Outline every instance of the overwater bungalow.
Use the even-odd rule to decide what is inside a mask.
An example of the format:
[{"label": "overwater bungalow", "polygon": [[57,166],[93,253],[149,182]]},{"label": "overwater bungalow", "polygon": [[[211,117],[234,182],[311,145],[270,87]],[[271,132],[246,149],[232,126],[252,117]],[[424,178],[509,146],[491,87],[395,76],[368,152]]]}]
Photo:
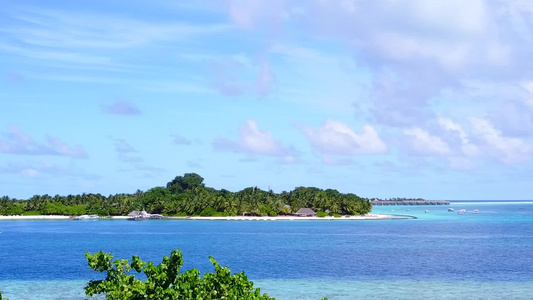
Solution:
[{"label": "overwater bungalow", "polygon": [[375,200],[371,201],[372,206],[373,205],[449,205],[451,201],[442,201],[422,200]]}]

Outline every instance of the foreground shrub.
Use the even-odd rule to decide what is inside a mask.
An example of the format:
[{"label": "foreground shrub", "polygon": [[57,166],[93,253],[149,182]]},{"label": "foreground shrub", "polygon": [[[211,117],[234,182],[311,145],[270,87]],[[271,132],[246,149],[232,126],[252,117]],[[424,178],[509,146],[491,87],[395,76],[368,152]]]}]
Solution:
[{"label": "foreground shrub", "polygon": [[[133,256],[130,263],[126,260],[114,260],[111,254],[100,251],[94,254],[86,253],[87,260],[90,268],[99,272],[106,272],[106,278],[102,280],[91,280],[85,288],[86,295],[91,296],[99,294],[105,294],[106,298],[111,300],[164,299],[240,299],[251,300],[274,299],[265,294],[261,295],[259,288],[254,289],[253,284],[243,272],[232,275],[228,267],[221,267],[213,258],[209,257],[215,268],[215,273],[206,273],[202,278],[198,269],[190,269],[181,274],[180,269],[183,265],[182,253],[178,250],[174,250],[169,257],[165,256],[160,264],[156,266],[151,262],[145,263],[137,256]],[[140,274],[141,270],[146,276],[145,282],[136,278],[134,274],[129,274],[133,269]]]}]

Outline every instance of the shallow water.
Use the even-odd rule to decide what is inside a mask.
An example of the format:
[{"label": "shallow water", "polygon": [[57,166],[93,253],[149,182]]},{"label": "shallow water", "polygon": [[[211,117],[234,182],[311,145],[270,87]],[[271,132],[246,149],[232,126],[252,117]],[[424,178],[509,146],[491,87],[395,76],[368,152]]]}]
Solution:
[{"label": "shallow water", "polygon": [[[281,299],[319,299],[326,297],[331,300],[350,299],[461,299],[531,299],[533,284],[529,282],[470,282],[410,281],[406,280],[396,281],[342,281],[320,280],[256,280],[254,285],[262,287],[261,291]],[[11,292],[4,294],[14,299],[72,300],[87,299],[104,299],[103,296],[91,298],[84,296],[83,288],[87,282],[80,280],[72,280],[68,281],[2,281],[3,289]]]},{"label": "shallow water", "polygon": [[[104,220],[98,221],[0,221],[0,290],[11,299],[45,299],[47,294],[50,299],[84,299],[83,287],[88,280],[101,278],[101,274],[89,270],[84,257],[85,252],[103,250],[121,258],[128,258],[137,253],[141,258],[158,262],[173,249],[180,248],[184,255],[185,268],[197,267],[202,272],[213,271],[207,256],[212,255],[223,265],[227,265],[235,272],[245,271],[249,278],[263,291],[279,299],[318,299],[325,297],[332,299],[414,299],[463,299],[531,299],[533,288],[533,264],[530,256],[533,251],[533,203],[453,203],[449,206],[375,206],[373,213],[404,214],[418,217],[412,220],[356,221],[258,221],[239,222],[217,221],[155,221],[136,222]],[[457,215],[457,209],[468,209],[465,215]],[[453,207],[455,212],[447,212],[448,207]],[[479,214],[473,214],[472,209],[479,209]]]}]

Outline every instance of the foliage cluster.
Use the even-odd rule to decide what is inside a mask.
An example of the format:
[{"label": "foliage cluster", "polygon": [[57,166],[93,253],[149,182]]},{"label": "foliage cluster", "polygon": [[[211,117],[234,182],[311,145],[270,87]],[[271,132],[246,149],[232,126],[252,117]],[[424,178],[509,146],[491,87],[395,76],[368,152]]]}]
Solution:
[{"label": "foliage cluster", "polygon": [[329,216],[329,214],[325,212],[321,211],[318,211],[317,213],[317,217],[324,217]]},{"label": "foliage cluster", "polygon": [[266,191],[253,186],[234,193],[224,189],[219,190],[205,186],[200,175],[193,173],[189,173],[182,176],[177,176],[164,187],[155,187],[145,192],[138,190],[133,194],[118,194],[106,196],[99,194],[87,194],[62,196],[36,195],[27,200],[18,200],[5,197],[0,198],[0,215],[18,215],[36,211],[44,215],[70,215],[97,214],[102,216],[113,215],[125,215],[134,210],[145,210],[150,213],[170,215],[231,216],[241,215],[272,216],[292,214],[302,207],[308,207],[316,211],[327,211],[332,215],[346,214],[353,215],[365,214],[371,211],[371,202],[350,193],[344,194],[332,189],[323,190],[315,187],[298,187],[289,192],[275,193],[271,190]]},{"label": "foliage cluster", "polygon": [[[211,257],[209,258],[215,268],[215,273],[206,273],[202,278],[198,269],[191,269],[181,273],[180,269],[183,265],[182,253],[178,250],[174,250],[169,257],[165,256],[160,264],[156,266],[151,262],[146,263],[137,256],[133,256],[130,263],[126,260],[117,259],[113,261],[113,257],[110,253],[98,252],[94,254],[87,252],[86,256],[90,268],[99,272],[106,272],[106,278],[102,280],[94,280],[89,282],[85,289],[86,295],[91,296],[105,293],[107,299],[113,300],[162,299],[240,299],[251,300],[274,299],[265,294],[261,294],[259,288],[255,289],[252,283],[243,272],[232,275],[229,267],[222,267]],[[132,271],[139,273],[142,272],[147,276],[145,281],[136,278]]]}]

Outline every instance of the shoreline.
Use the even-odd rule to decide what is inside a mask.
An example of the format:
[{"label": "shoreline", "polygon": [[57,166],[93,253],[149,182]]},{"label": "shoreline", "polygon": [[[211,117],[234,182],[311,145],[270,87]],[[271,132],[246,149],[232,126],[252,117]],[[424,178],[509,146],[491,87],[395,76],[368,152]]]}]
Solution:
[{"label": "shoreline", "polygon": [[295,221],[306,220],[331,221],[364,220],[382,220],[405,219],[413,219],[416,217],[402,215],[382,214],[369,214],[365,215],[333,217],[331,216],[323,217],[309,217],[287,216],[265,217],[257,216],[245,216],[217,217],[213,216],[203,217],[198,216],[196,217],[168,217],[165,219],[176,220],[196,220],[225,221]]},{"label": "shoreline", "polygon": [[[307,220],[332,221],[365,220],[388,220],[411,219],[416,219],[416,217],[404,215],[384,214],[368,214],[366,215],[334,217],[330,216],[324,217],[309,217],[287,216],[266,217],[256,216],[236,216],[218,217],[214,216],[202,217],[198,216],[176,217],[166,217],[162,220],[197,220],[220,221],[300,221]],[[24,216],[16,215],[14,216],[0,216],[0,221],[5,220],[70,220],[70,216],[52,215],[42,215]],[[110,217],[101,217],[97,220],[127,220],[128,216],[112,216]]]}]

